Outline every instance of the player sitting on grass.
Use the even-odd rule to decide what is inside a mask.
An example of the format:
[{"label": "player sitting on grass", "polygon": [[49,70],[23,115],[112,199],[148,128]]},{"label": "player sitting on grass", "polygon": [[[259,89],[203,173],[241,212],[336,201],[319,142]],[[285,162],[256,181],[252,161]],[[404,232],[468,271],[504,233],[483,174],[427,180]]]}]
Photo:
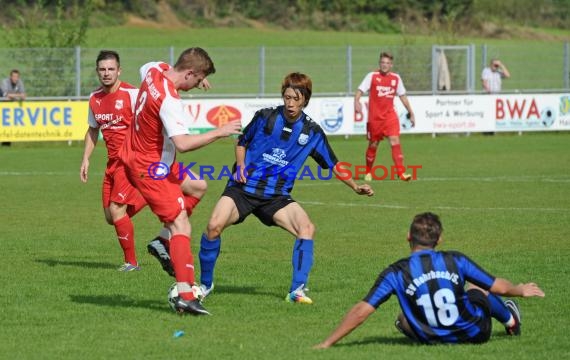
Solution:
[{"label": "player sitting on grass", "polygon": [[398,330],[414,341],[430,344],[437,343],[482,343],[489,340],[492,326],[491,316],[504,324],[507,334],[516,336],[520,335],[521,315],[517,304],[512,300],[503,301],[498,295],[520,297],[545,296],[544,292],[534,283],[514,285],[506,279],[492,276],[463,254],[455,251],[435,251],[436,245],[440,243],[443,228],[438,216],[430,212],[417,215],[412,222],[408,238],[412,253],[409,257],[392,264],[381,273],[365,298],[354,306],[346,315],[341,323],[326,340],[314,348],[328,348],[336,343],[364,322],[380,305],[388,300],[394,293],[397,297],[402,311],[399,315],[395,324]]}]

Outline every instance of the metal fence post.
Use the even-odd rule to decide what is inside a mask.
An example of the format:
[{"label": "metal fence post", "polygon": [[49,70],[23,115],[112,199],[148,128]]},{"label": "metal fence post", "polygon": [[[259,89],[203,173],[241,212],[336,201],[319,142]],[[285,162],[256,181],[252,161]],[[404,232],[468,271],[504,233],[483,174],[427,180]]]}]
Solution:
[{"label": "metal fence post", "polygon": [[260,63],[259,66],[259,96],[263,96],[265,93],[265,48],[266,47],[262,46],[260,47],[259,58]]},{"label": "metal fence post", "polygon": [[476,48],[474,44],[470,44],[472,45],[469,45],[469,67],[468,71],[469,81],[469,91],[471,92],[475,92],[475,91],[476,85],[475,87],[476,79],[475,75],[476,73],[476,59],[475,61],[476,53]]},{"label": "metal fence post", "polygon": [[437,91],[437,56],[436,52],[438,47],[437,45],[432,45],[431,52],[431,69],[432,69],[431,74],[432,82],[431,80],[432,87],[431,85],[432,94],[435,94]]},{"label": "metal fence post", "polygon": [[567,40],[564,44],[564,88],[566,89],[570,88],[570,59],[569,61],[570,53],[570,47],[568,46],[568,42]]},{"label": "metal fence post", "polygon": [[175,63],[174,56],[174,48],[175,47],[171,46],[169,48],[169,53],[170,63],[172,67]]},{"label": "metal fence post", "polygon": [[352,93],[352,46],[348,44],[347,49],[346,57],[347,65],[346,69],[347,71],[347,93],[350,94]]},{"label": "metal fence post", "polygon": [[76,46],[75,48],[76,66],[76,97],[80,97],[81,95],[81,50],[80,46]]},{"label": "metal fence post", "polygon": [[488,53],[487,45],[485,44],[483,44],[481,48],[482,48],[482,64],[481,64],[483,68],[486,66],[487,62],[487,51]]}]

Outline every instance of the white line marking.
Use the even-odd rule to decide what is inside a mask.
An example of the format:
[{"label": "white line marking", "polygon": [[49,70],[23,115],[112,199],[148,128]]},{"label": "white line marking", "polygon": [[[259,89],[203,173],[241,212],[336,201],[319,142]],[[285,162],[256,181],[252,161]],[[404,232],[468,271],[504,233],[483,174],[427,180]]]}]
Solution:
[{"label": "white line marking", "polygon": [[[532,176],[507,176],[485,177],[434,177],[421,177],[412,181],[427,182],[476,182],[538,182],[561,183],[570,183],[570,177],[567,175],[554,175],[552,176],[538,175]],[[79,172],[47,171],[0,171],[0,176],[56,176],[77,175]],[[296,186],[325,186],[341,184],[341,182],[322,180],[315,177],[315,181],[307,179],[297,181]],[[392,182],[400,182],[396,180],[385,179],[387,180],[375,180],[370,184],[381,183],[385,181]],[[98,176],[104,173],[92,172],[90,175]],[[225,178],[221,180],[227,180]]]},{"label": "white line marking", "polygon": [[[570,208],[534,208],[512,207],[488,207],[484,208],[464,207],[442,206],[431,206],[431,208],[439,210],[448,210],[471,211],[520,211],[543,212],[570,212]],[[351,203],[329,203],[314,201],[300,201],[298,202],[304,205],[326,206],[359,207],[376,208],[399,209],[423,209],[425,206],[420,207],[390,204],[367,204],[357,203],[359,204]]]},{"label": "white line marking", "polygon": [[[77,172],[59,172],[53,171],[54,172],[47,171],[45,172],[37,171],[21,172],[13,171],[0,171],[0,176],[62,176],[75,175],[79,175],[79,171]],[[104,174],[103,173],[93,172],[92,174],[90,171],[89,175],[99,176]]]},{"label": "white line marking", "polygon": [[[537,182],[560,183],[570,183],[570,177],[563,175],[557,175],[553,176],[518,176],[512,177],[508,176],[486,177],[423,177],[411,181],[414,182],[499,182]],[[337,184],[341,184],[341,182],[325,181],[303,181],[296,183],[296,186],[317,186]],[[388,180],[377,180],[370,183],[372,186],[376,183],[380,184],[385,181],[390,182],[398,182],[400,181],[386,179]]]}]

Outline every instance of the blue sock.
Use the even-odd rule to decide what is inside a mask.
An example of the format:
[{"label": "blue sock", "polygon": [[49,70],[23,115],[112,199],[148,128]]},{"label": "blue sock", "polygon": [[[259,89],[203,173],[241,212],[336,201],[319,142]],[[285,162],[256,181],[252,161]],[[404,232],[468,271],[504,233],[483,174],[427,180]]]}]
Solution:
[{"label": "blue sock", "polygon": [[491,316],[499,321],[504,324],[508,322],[511,318],[511,314],[501,298],[497,295],[489,293],[488,298],[490,304],[491,310]]},{"label": "blue sock", "polygon": [[293,277],[290,292],[296,289],[303,284],[307,285],[309,273],[313,264],[313,241],[310,239],[296,239],[293,250],[292,258],[293,272]]},{"label": "blue sock", "polygon": [[221,238],[219,237],[213,240],[208,240],[206,233],[202,234],[200,248],[199,256],[201,268],[201,283],[208,287],[208,288],[212,286],[213,280],[214,269],[220,250],[221,242]]}]

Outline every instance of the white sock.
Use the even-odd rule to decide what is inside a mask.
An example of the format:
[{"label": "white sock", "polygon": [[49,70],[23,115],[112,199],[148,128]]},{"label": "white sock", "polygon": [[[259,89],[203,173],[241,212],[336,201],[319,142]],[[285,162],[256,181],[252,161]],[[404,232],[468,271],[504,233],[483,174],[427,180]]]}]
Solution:
[{"label": "white sock", "polygon": [[164,227],[160,230],[159,235],[159,237],[163,238],[161,239],[170,240],[171,238],[171,234],[169,230],[165,227]]}]

